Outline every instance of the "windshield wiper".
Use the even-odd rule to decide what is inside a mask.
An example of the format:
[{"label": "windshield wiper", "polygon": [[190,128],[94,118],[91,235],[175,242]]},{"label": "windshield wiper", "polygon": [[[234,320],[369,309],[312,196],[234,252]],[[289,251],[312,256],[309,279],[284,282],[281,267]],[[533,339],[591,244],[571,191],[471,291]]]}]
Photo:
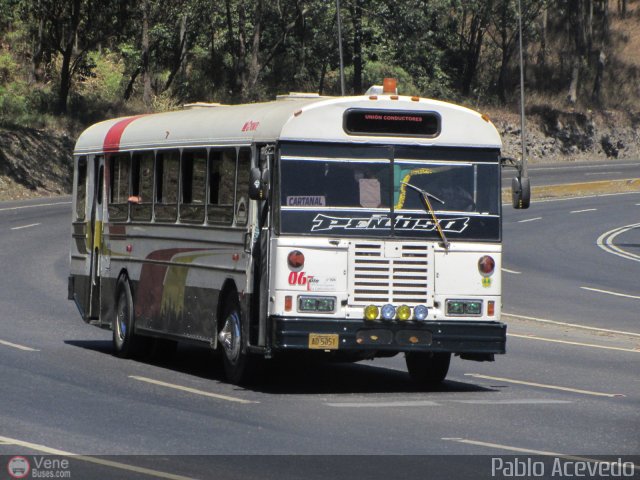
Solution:
[{"label": "windshield wiper", "polygon": [[434,223],[439,234],[443,242],[445,250],[449,251],[449,243],[447,238],[445,234],[440,225],[439,221],[431,204],[429,197],[439,202],[444,205],[446,203],[436,196],[420,188],[406,182],[400,182],[404,185],[416,191],[421,194],[421,198],[427,210],[431,215]]}]

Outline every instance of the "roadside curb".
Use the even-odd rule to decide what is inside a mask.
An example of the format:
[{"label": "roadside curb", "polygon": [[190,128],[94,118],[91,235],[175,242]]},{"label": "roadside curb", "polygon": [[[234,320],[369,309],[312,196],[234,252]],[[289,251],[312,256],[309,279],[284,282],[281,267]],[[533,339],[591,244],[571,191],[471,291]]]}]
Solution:
[{"label": "roadside curb", "polygon": [[[531,196],[532,200],[569,197],[576,197],[592,195],[633,192],[636,191],[640,193],[640,178],[599,181],[563,184],[559,185],[531,186]],[[511,200],[511,188],[502,188],[502,201],[508,204]]]}]

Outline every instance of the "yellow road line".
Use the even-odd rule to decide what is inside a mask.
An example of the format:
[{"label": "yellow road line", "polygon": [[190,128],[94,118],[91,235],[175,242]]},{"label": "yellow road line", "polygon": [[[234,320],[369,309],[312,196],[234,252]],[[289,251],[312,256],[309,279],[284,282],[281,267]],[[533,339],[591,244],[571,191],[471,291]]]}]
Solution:
[{"label": "yellow road line", "polygon": [[640,350],[620,347],[615,347],[600,345],[569,341],[539,337],[531,335],[525,335],[508,333],[507,335],[513,337],[532,340],[549,342],[552,343],[557,343],[584,347],[602,349],[627,352],[634,353],[640,353]]},{"label": "yellow road line", "polygon": [[560,386],[537,383],[513,379],[483,375],[482,374],[466,373],[465,376],[469,376],[477,378],[500,381],[508,383],[518,384],[542,388],[569,392],[595,396],[600,396],[612,398],[617,397],[623,397],[626,395],[620,394],[615,394],[605,393]]},{"label": "yellow road line", "polygon": [[2,340],[0,340],[0,344],[6,346],[14,348],[25,351],[40,351],[40,350],[14,343]]},{"label": "yellow road line", "polygon": [[[614,462],[600,460],[587,457],[569,455],[561,453],[549,451],[531,449],[507,445],[481,441],[462,438],[450,438],[444,437],[442,440],[460,443],[480,446],[521,453],[526,453],[534,455],[538,455],[556,457],[574,461],[580,461],[592,463],[602,463],[609,464]],[[634,470],[640,469],[640,466],[634,464],[633,466]]]},{"label": "yellow road line", "polygon": [[258,401],[252,401],[240,398],[209,392],[179,385],[165,382],[145,377],[137,376],[129,376],[129,378],[148,383],[173,389],[204,396],[243,404],[258,403]]},{"label": "yellow road line", "polygon": [[630,336],[640,337],[640,333],[631,332],[593,327],[576,324],[557,321],[553,320],[527,316],[511,313],[507,313],[503,312],[502,315],[504,317],[509,317],[517,319],[523,319],[542,323],[546,323],[556,325],[570,327],[587,330],[609,333],[625,335]]},{"label": "yellow road line", "polygon": [[166,472],[136,466],[86,455],[80,455],[65,451],[41,445],[7,437],[0,436],[0,442],[4,442],[5,444],[19,446],[47,454],[69,457],[73,459],[108,467],[142,474],[171,480],[194,480],[189,477],[173,474]]}]

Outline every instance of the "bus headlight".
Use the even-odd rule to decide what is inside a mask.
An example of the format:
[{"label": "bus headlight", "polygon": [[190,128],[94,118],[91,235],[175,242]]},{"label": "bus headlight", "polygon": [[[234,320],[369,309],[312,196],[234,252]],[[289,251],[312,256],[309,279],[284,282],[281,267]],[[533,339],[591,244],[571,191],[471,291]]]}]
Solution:
[{"label": "bus headlight", "polygon": [[419,321],[425,321],[428,315],[428,308],[423,305],[419,305],[414,308],[414,318]]},{"label": "bus headlight", "polygon": [[365,307],[364,312],[365,319],[369,321],[373,321],[377,319],[379,315],[379,310],[377,306],[373,305],[368,305],[370,306]]},{"label": "bus headlight", "polygon": [[402,321],[405,321],[409,319],[411,315],[411,308],[406,305],[401,305],[397,310],[397,318]]},{"label": "bus headlight", "polygon": [[383,319],[389,321],[389,320],[393,320],[395,317],[396,312],[396,308],[392,305],[391,304],[387,304],[382,307],[381,311]]}]

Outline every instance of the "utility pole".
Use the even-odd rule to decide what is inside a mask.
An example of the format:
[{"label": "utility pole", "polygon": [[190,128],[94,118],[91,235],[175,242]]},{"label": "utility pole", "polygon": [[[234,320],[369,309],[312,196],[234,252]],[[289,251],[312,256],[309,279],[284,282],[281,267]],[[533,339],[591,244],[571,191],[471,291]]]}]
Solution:
[{"label": "utility pole", "polygon": [[525,121],[525,110],[524,77],[523,54],[523,42],[522,17],[521,0],[518,0],[518,12],[519,34],[519,49],[520,71],[520,93],[521,127],[521,141],[522,145],[521,162],[521,177],[527,177],[526,146]]}]

